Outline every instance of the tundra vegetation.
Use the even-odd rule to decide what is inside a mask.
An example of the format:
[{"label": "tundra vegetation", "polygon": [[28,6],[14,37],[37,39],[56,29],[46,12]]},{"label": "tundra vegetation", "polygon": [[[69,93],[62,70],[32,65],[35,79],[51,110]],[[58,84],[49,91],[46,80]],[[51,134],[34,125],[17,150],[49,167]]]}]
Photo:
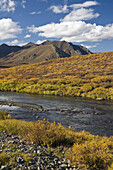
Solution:
[{"label": "tundra vegetation", "polygon": [[[11,118],[8,114],[2,111],[0,111],[0,132],[5,131],[11,134],[15,134],[21,136],[29,141],[36,143],[37,145],[44,146],[48,147],[53,152],[61,157],[65,157],[71,161],[70,164],[83,169],[107,169],[111,170],[113,166],[113,136],[108,138],[109,137],[103,137],[95,136],[89,133],[84,131],[78,132],[74,131],[71,127],[66,128],[61,125],[62,124],[57,124],[54,122],[52,123],[47,120],[39,120],[35,122],[29,122],[12,119]],[[0,165],[7,163],[8,165],[8,155],[3,150],[0,154]]]},{"label": "tundra vegetation", "polygon": [[35,64],[24,65],[5,69],[0,69],[0,90],[3,91],[10,91],[23,92],[41,94],[55,95],[72,96],[88,97],[91,98],[113,99],[113,52],[108,52],[110,53],[104,53],[92,54],[81,56],[76,56],[68,58],[64,58],[47,61]]},{"label": "tundra vegetation", "polygon": [[[93,54],[82,56],[78,56],[47,61],[35,64],[24,65],[5,69],[0,69],[0,91],[11,91],[32,93],[41,94],[57,95],[72,96],[76,96],[94,98],[113,99],[113,51],[108,53]],[[104,136],[105,137],[94,136],[89,133],[84,131],[80,132],[73,131],[70,127],[66,128],[59,124],[49,122],[46,120],[39,120],[35,122],[29,122],[21,121],[13,119],[7,114],[1,111],[0,116],[0,131],[7,131],[8,133],[20,135],[30,141],[34,142],[38,145],[43,145],[53,149],[56,154],[62,155],[63,151],[66,158],[70,159],[72,165],[74,165],[83,169],[107,169],[111,170],[113,167],[113,136],[108,138]],[[0,155],[0,162],[8,160],[7,156],[2,153]]]}]

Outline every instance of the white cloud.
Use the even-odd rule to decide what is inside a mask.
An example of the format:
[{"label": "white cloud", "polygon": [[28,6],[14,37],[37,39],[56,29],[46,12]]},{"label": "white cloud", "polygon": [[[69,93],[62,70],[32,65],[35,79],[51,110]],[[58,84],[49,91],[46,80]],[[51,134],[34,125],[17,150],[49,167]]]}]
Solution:
[{"label": "white cloud", "polygon": [[68,6],[65,4],[64,6],[60,5],[56,6],[56,5],[51,6],[49,9],[53,11],[55,13],[65,13],[69,12],[69,8],[73,8],[73,12],[74,11],[77,9],[84,8],[97,5],[100,4],[96,1],[87,1],[81,4],[73,4],[69,6]]},{"label": "white cloud", "polygon": [[68,6],[67,5],[61,6],[62,5],[57,6],[53,5],[55,6],[52,6],[48,9],[52,10],[54,13],[67,13],[68,11]]},{"label": "white cloud", "polygon": [[11,12],[15,11],[15,9],[16,3],[12,0],[0,0],[0,10],[4,12]]},{"label": "white cloud", "polygon": [[104,39],[112,39],[113,37],[113,24],[111,24],[104,26],[94,24],[86,23],[83,21],[74,21],[70,22],[67,22],[53,23],[38,27],[33,26],[29,27],[28,26],[29,32],[35,33],[39,32],[39,36],[42,36],[48,38],[61,38],[61,40],[65,40],[69,42],[81,42],[88,41],[92,42],[96,41],[100,41]]},{"label": "white cloud", "polygon": [[8,45],[13,45],[16,46],[14,45],[22,46],[26,44],[24,41],[20,41],[16,39],[10,42],[7,42]]},{"label": "white cloud", "polygon": [[21,33],[22,31],[21,27],[19,26],[17,22],[12,21],[12,19],[8,18],[7,19],[3,18],[4,19],[0,19],[0,40],[10,39],[11,38],[15,38],[17,34]]},{"label": "white cloud", "polygon": [[38,44],[40,44],[46,41],[47,40],[39,40],[35,43]]},{"label": "white cloud", "polygon": [[33,33],[37,33],[38,32],[38,28],[33,25],[31,27],[27,26],[27,28],[29,31],[29,32]]},{"label": "white cloud", "polygon": [[98,43],[94,45],[87,45],[81,44],[81,46],[83,46],[87,48],[87,49],[91,49],[96,47],[100,44]]},{"label": "white cloud", "polygon": [[39,11],[35,14],[41,14],[41,11]]},{"label": "white cloud", "polygon": [[61,18],[59,23],[52,23],[37,27],[36,28],[33,24],[31,27],[27,27],[28,31],[34,33],[38,33],[38,35],[43,37],[50,38],[60,38],[61,40],[65,40],[69,42],[83,42],[87,41],[92,42],[100,41],[104,39],[113,39],[113,24],[106,25],[104,26],[100,25],[96,25],[96,23],[92,24],[87,22],[86,24],[85,20],[87,20],[87,21],[93,18],[97,18],[99,15],[98,13],[94,13],[94,10],[90,8],[88,9],[85,7],[89,7],[94,5],[98,5],[98,2],[96,1],[87,1],[82,4],[74,4],[70,6],[71,10],[69,14],[67,14],[62,20]]},{"label": "white cloud", "polygon": [[93,9],[89,9],[81,8],[80,9],[74,10],[64,17],[65,18],[60,20],[63,21],[74,21],[87,20],[91,19],[96,18],[100,15],[97,13],[94,14],[94,10]]},{"label": "white cloud", "polygon": [[32,12],[29,14],[33,15],[37,13],[36,12]]},{"label": "white cloud", "polygon": [[22,0],[21,4],[23,8],[25,8],[26,0]]},{"label": "white cloud", "polygon": [[20,42],[16,39],[17,40],[14,40],[10,43],[13,45],[19,44],[17,43]]},{"label": "white cloud", "polygon": [[[78,22],[74,22],[70,24],[74,25],[73,31],[71,31],[70,35],[68,34],[67,36],[66,34],[60,37],[62,37],[62,41],[63,40],[74,42],[80,42],[89,41],[91,42],[100,41],[104,39],[112,39],[113,37],[113,24],[104,26],[93,24],[89,24],[88,22],[88,24],[82,21],[76,21]],[[76,27],[79,23],[79,27],[78,27],[79,29],[76,28]]]},{"label": "white cloud", "polygon": [[94,6],[100,4],[96,1],[87,1],[81,4],[73,4],[68,7],[70,7],[75,8],[73,9],[86,7]]},{"label": "white cloud", "polygon": [[23,37],[25,38],[30,38],[32,36],[28,34]]},{"label": "white cloud", "polygon": [[31,15],[40,14],[41,14],[41,11],[36,12],[34,11],[30,13]]}]

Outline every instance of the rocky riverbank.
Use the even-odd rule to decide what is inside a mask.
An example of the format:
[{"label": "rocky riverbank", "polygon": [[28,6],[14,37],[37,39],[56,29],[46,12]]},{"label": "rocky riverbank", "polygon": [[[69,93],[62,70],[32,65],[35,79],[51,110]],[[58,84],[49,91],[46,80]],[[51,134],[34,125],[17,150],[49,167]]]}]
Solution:
[{"label": "rocky riverbank", "polygon": [[0,169],[3,170],[12,170],[10,169],[19,170],[27,170],[25,169],[32,170],[71,170],[75,170],[78,168],[70,166],[70,160],[67,160],[63,158],[61,159],[56,155],[49,149],[45,147],[39,146],[36,145],[36,144],[28,142],[29,141],[24,140],[19,136],[15,135],[11,135],[7,133],[5,131],[0,133]]},{"label": "rocky riverbank", "polygon": [[16,106],[26,109],[36,111],[43,112],[44,110],[42,106],[36,104],[30,103],[17,102],[11,101],[0,101],[0,105],[2,106],[3,105],[7,105],[11,107],[12,106]]}]

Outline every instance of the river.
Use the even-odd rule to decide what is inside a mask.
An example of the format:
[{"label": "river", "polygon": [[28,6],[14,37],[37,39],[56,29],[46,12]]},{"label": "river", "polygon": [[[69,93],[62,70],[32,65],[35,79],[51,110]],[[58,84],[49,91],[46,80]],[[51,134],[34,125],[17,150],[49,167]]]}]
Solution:
[{"label": "river", "polygon": [[32,110],[26,109],[16,106],[0,105],[0,108],[5,111],[8,111],[11,115],[12,117],[20,120],[33,121],[40,119],[48,119],[48,120],[53,122],[54,120],[57,124],[59,122],[63,125],[67,127],[69,126],[77,128],[74,130],[79,131],[84,130],[96,135],[104,136],[105,135],[109,137],[109,136],[113,136],[113,101],[97,101],[89,99],[78,98],[70,97],[65,97],[45,96],[33,94],[29,94],[10,92],[0,92],[0,101],[10,101],[27,103],[31,103],[39,105],[40,105],[47,111],[41,112],[37,112]]}]

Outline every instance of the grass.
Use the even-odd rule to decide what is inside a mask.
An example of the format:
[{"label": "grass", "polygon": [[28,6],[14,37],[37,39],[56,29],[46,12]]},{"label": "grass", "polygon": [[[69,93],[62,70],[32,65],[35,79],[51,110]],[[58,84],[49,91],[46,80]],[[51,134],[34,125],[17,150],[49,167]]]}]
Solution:
[{"label": "grass", "polygon": [[[39,120],[35,122],[30,122],[22,121],[14,119],[6,119],[4,120],[0,120],[0,131],[4,130],[11,134],[14,134],[21,135],[23,138],[35,143],[38,145],[46,146],[50,149],[48,151],[56,153],[61,157],[65,157],[71,161],[71,164],[83,169],[107,169],[111,170],[113,161],[113,136],[109,138],[96,136],[84,131],[78,132],[73,131],[70,127],[68,128],[63,127],[61,124],[52,123],[46,120]],[[4,157],[4,161],[6,160],[7,162],[7,156],[3,154],[5,158]],[[25,158],[27,162],[27,156],[25,155],[21,155],[25,157]],[[28,160],[30,159],[29,157]]]}]

